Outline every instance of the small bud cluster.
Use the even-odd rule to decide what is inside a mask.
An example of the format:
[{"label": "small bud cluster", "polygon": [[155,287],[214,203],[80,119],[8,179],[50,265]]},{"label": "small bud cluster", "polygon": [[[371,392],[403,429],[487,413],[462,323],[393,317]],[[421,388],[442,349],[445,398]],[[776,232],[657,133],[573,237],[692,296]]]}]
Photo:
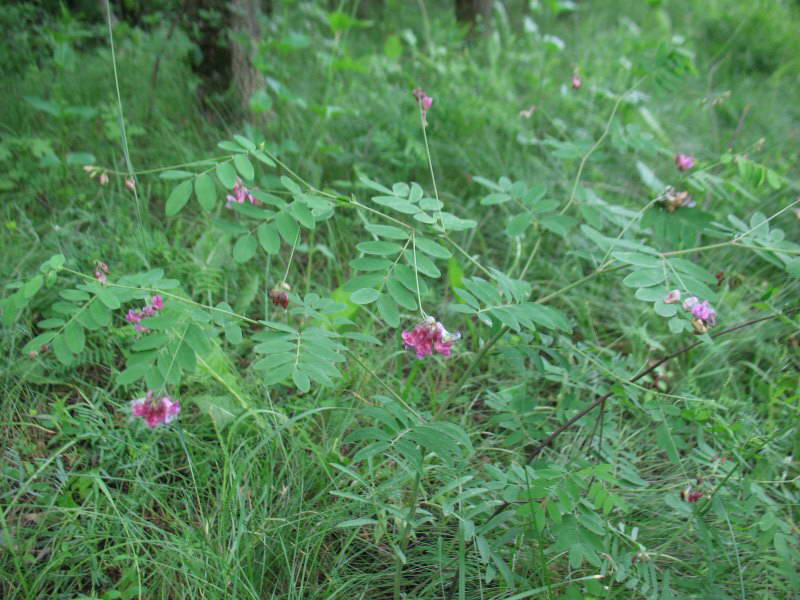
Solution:
[{"label": "small bud cluster", "polygon": [[571,85],[573,90],[579,90],[582,86],[582,79],[579,74],[576,71],[572,76],[571,81]]},{"label": "small bud cluster", "polygon": [[173,402],[169,396],[163,396],[159,397],[153,392],[148,390],[146,396],[133,400],[131,406],[133,416],[142,418],[148,427],[152,429],[163,424],[168,424],[174,420],[181,410],[180,404],[177,400]]},{"label": "small bud cluster", "polygon": [[429,316],[423,322],[419,324],[411,331],[402,331],[402,338],[405,345],[415,350],[417,359],[421,359],[433,353],[434,350],[445,356],[450,356],[453,343],[460,339],[461,334],[447,332],[443,325],[433,317]]},{"label": "small bud cluster", "polygon": [[692,208],[697,205],[690,195],[686,191],[678,192],[671,186],[668,186],[664,191],[656,200],[661,206],[669,212],[674,212],[680,208]]},{"label": "small bud cluster", "polygon": [[96,265],[96,268],[94,272],[95,278],[101,283],[105,284],[107,281],[107,275],[109,274],[109,270],[108,266],[104,263],[98,260],[99,261],[95,261]]},{"label": "small bud cluster", "polygon": [[289,302],[288,292],[291,291],[291,287],[287,282],[282,282],[271,289],[268,295],[272,304],[287,309]]},{"label": "small bud cluster", "polygon": [[129,323],[133,324],[136,331],[142,333],[150,330],[142,324],[142,320],[151,317],[155,316],[156,313],[163,308],[164,304],[163,298],[160,295],[152,296],[151,304],[145,306],[139,311],[129,310],[125,318]]},{"label": "small bud cluster", "polygon": [[417,99],[422,113],[422,119],[423,125],[427,125],[427,114],[428,110],[432,107],[433,98],[427,95],[421,88],[416,88],[412,91],[412,95]]},{"label": "small bud cluster", "polygon": [[98,183],[101,185],[107,185],[109,182],[109,178],[107,173],[103,170],[101,168],[90,165],[85,165],[83,168],[85,172],[87,172],[90,178],[98,177]]}]

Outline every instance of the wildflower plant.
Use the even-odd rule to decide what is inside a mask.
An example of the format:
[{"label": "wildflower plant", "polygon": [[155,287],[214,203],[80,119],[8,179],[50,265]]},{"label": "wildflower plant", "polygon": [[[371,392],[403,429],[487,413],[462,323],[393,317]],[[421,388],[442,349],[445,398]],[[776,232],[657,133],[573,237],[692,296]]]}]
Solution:
[{"label": "wildflower plant", "polygon": [[[603,450],[602,433],[620,439],[620,432],[602,421],[617,399],[656,418],[658,445],[674,464],[680,460],[667,415],[637,381],[657,368],[635,366],[619,357],[600,363],[576,328],[578,307],[570,301],[571,290],[603,278],[620,294],[618,307],[603,305],[649,327],[647,338],[670,342],[697,340],[674,356],[714,341],[738,310],[706,257],[722,249],[748,252],[786,275],[798,277],[800,247],[778,228],[776,218],[754,210],[747,221],[732,215],[714,218],[691,201],[720,191],[719,178],[686,156],[651,141],[662,163],[635,165],[648,196],[637,211],[605,201],[584,183],[586,166],[601,144],[628,143],[620,136],[609,136],[623,93],[591,146],[550,139],[555,156],[577,159],[575,180],[564,192],[550,182],[491,174],[470,174],[477,209],[499,224],[497,238],[514,252],[506,262],[469,244],[479,225],[455,193],[440,193],[426,129],[438,103],[417,87],[405,105],[418,111],[430,180],[381,182],[362,172],[348,189],[314,185],[295,171],[266,140],[240,134],[218,143],[223,154],[152,174],[85,168],[104,185],[115,175],[133,195],[147,178],[166,187],[165,215],[179,223],[189,211],[208,217],[234,263],[269,275],[256,281],[252,296],[261,298],[263,314],[233,307],[226,298],[194,293],[165,266],[123,275],[98,261],[93,272],[84,272],[61,254],[53,256],[3,301],[3,320],[10,325],[44,291],[55,297],[21,352],[39,361],[45,345],[65,368],[74,366],[92,338],[112,335],[120,341],[119,363],[112,368],[122,404],[145,388],[148,392],[129,403],[130,413],[150,429],[165,428],[179,416],[185,430],[207,415],[229,414],[228,424],[251,421],[273,437],[300,418],[277,417],[275,397],[298,392],[323,403],[324,393],[345,378],[359,399],[368,380],[380,389],[367,395],[343,441],[349,453],[324,458],[325,469],[341,474],[335,493],[364,509],[337,527],[368,532],[392,561],[394,598],[409,597],[404,586],[412,540],[441,526],[462,557],[474,552],[487,582],[502,580],[506,590],[516,590],[520,583],[509,555],[511,545],[533,539],[543,555],[563,557],[565,570],[593,572],[579,581],[596,582],[614,570],[619,586],[642,587],[648,550],[624,522],[632,512],[624,490],[649,485],[623,451],[613,460]],[[537,406],[523,387],[500,389],[476,374],[496,357],[536,374],[545,386],[564,386],[555,406]],[[338,249],[340,286],[326,294],[312,288],[315,253],[331,252],[315,237],[340,226],[354,233],[358,241]],[[555,458],[546,453],[558,437],[599,414],[586,438],[596,454]],[[717,161],[738,188],[756,170],[771,189],[781,190],[785,181],[743,155]],[[489,407],[492,447],[468,432],[464,424],[477,400]],[[241,394],[236,377],[220,368],[232,356],[266,393],[264,403]],[[542,255],[545,247],[560,248],[571,278],[557,285],[538,276],[550,267]],[[714,490],[669,493],[677,511],[713,505]],[[179,396],[190,380],[193,387],[219,385],[238,407],[205,393],[195,403]],[[465,563],[454,560],[437,582],[438,589],[455,590],[465,578]],[[391,364],[409,375],[406,385],[398,389],[380,372]],[[520,450],[521,460],[493,463],[485,455]],[[273,276],[271,261],[282,262],[283,278]],[[582,88],[577,71],[572,77],[572,89]],[[302,251],[306,269],[303,281],[298,256]],[[678,176],[688,191],[675,192]],[[605,593],[599,583],[589,593]]]}]

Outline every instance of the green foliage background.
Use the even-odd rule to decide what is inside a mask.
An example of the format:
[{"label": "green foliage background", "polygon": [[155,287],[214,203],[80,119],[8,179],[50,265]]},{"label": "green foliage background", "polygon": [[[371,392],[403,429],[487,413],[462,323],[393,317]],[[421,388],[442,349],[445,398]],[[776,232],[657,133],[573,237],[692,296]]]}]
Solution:
[{"label": "green foliage background", "polygon": [[[450,3],[385,1],[385,6],[286,0],[266,19],[256,62],[266,87],[253,101],[265,118],[245,122],[230,93],[201,100],[190,65],[199,52],[189,32],[172,28],[170,3],[146,8],[137,27],[121,22],[113,30],[125,128],[123,132],[106,25],[93,2],[72,12],[24,2],[1,10],[0,187],[3,300],[0,507],[0,590],[4,598],[446,598],[792,598],[800,594],[798,531],[798,319],[784,316],[700,345],[632,386],[623,383],[656,360],[696,340],[659,300],[676,279],[711,292],[723,328],[797,306],[798,193],[800,13],[796,2],[653,1],[496,3],[493,27],[472,39],[454,20]],[[403,349],[398,330],[414,327],[422,308],[462,335],[450,359],[417,361]],[[155,433],[130,422],[128,402],[166,381],[184,408],[175,426]],[[406,247],[412,236],[363,206],[411,223],[421,207],[436,216],[438,199],[453,218],[446,234],[423,222],[418,285]],[[137,341],[122,315],[148,297],[150,289],[175,294],[154,333]],[[225,181],[248,170],[269,214],[225,209]],[[551,432],[604,392],[613,394],[607,405],[564,433],[529,466],[526,457]],[[667,184],[690,191],[699,206],[670,213],[649,204]],[[292,309],[285,314],[270,304],[267,292],[286,275],[292,286]],[[411,92],[416,86],[434,97],[424,140]],[[80,279],[98,259],[110,265],[113,291]],[[674,153],[695,154],[699,167],[690,175],[675,171]],[[110,170],[111,182],[102,187],[82,169],[88,163]],[[390,279],[362,279],[395,259],[402,265]],[[137,173],[137,195],[124,187],[128,158]],[[707,499],[690,505],[679,495],[686,489],[703,489]],[[574,71],[584,79],[580,91],[569,88]],[[590,278],[609,258],[619,262]],[[553,296],[547,308],[528,300]],[[418,209],[391,212],[404,201]],[[194,176],[209,168],[210,184]]]}]

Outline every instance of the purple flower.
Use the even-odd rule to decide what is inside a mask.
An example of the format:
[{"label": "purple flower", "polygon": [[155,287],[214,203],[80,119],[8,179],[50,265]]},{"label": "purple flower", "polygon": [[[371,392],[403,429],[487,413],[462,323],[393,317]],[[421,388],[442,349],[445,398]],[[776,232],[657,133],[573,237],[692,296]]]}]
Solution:
[{"label": "purple flower", "polygon": [[130,308],[125,318],[129,323],[136,324],[140,323],[142,318],[142,313],[141,313]]},{"label": "purple flower", "polygon": [[169,396],[157,397],[152,391],[148,390],[146,396],[132,401],[131,408],[134,416],[142,418],[149,428],[153,429],[159,425],[168,424],[176,418],[181,409],[178,401],[173,402]]},{"label": "purple flower", "polygon": [[691,308],[691,314],[708,326],[714,326],[716,322],[716,312],[710,305],[708,301],[703,301],[702,303],[696,304]]},{"label": "purple flower", "polygon": [[694,165],[695,160],[693,156],[681,153],[677,153],[675,157],[675,161],[677,168],[681,171],[685,171],[691,169]]},{"label": "purple flower", "polygon": [[417,359],[421,359],[433,353],[434,350],[445,356],[451,356],[452,344],[461,337],[460,333],[451,333],[446,330],[443,325],[434,318],[429,316],[423,322],[419,324],[411,331],[402,331],[402,338],[405,345],[415,350]]},{"label": "purple flower", "polygon": [[580,76],[576,73],[573,73],[571,81],[572,89],[577,90],[581,88],[582,86],[582,80]]},{"label": "purple flower", "polygon": [[680,301],[681,297],[681,293],[679,290],[675,289],[666,296],[663,301],[666,304],[672,304]]},{"label": "purple flower", "polygon": [[157,311],[162,309],[164,305],[164,301],[162,297],[159,295],[157,295],[152,297],[152,308]]}]

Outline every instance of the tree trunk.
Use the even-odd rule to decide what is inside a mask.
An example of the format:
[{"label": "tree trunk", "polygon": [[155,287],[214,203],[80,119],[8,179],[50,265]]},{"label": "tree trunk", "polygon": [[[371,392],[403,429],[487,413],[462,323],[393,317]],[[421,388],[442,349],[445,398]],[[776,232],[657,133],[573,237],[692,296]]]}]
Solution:
[{"label": "tree trunk", "polygon": [[479,19],[485,24],[489,23],[491,18],[492,4],[492,0],[455,0],[455,11],[457,22],[469,24],[471,32],[473,31]]},{"label": "tree trunk", "polygon": [[231,16],[231,38],[232,82],[239,101],[240,107],[244,114],[250,114],[249,102],[252,95],[264,86],[264,79],[254,66],[254,59],[261,36],[260,17],[261,13],[259,0],[232,0],[230,8]]}]

